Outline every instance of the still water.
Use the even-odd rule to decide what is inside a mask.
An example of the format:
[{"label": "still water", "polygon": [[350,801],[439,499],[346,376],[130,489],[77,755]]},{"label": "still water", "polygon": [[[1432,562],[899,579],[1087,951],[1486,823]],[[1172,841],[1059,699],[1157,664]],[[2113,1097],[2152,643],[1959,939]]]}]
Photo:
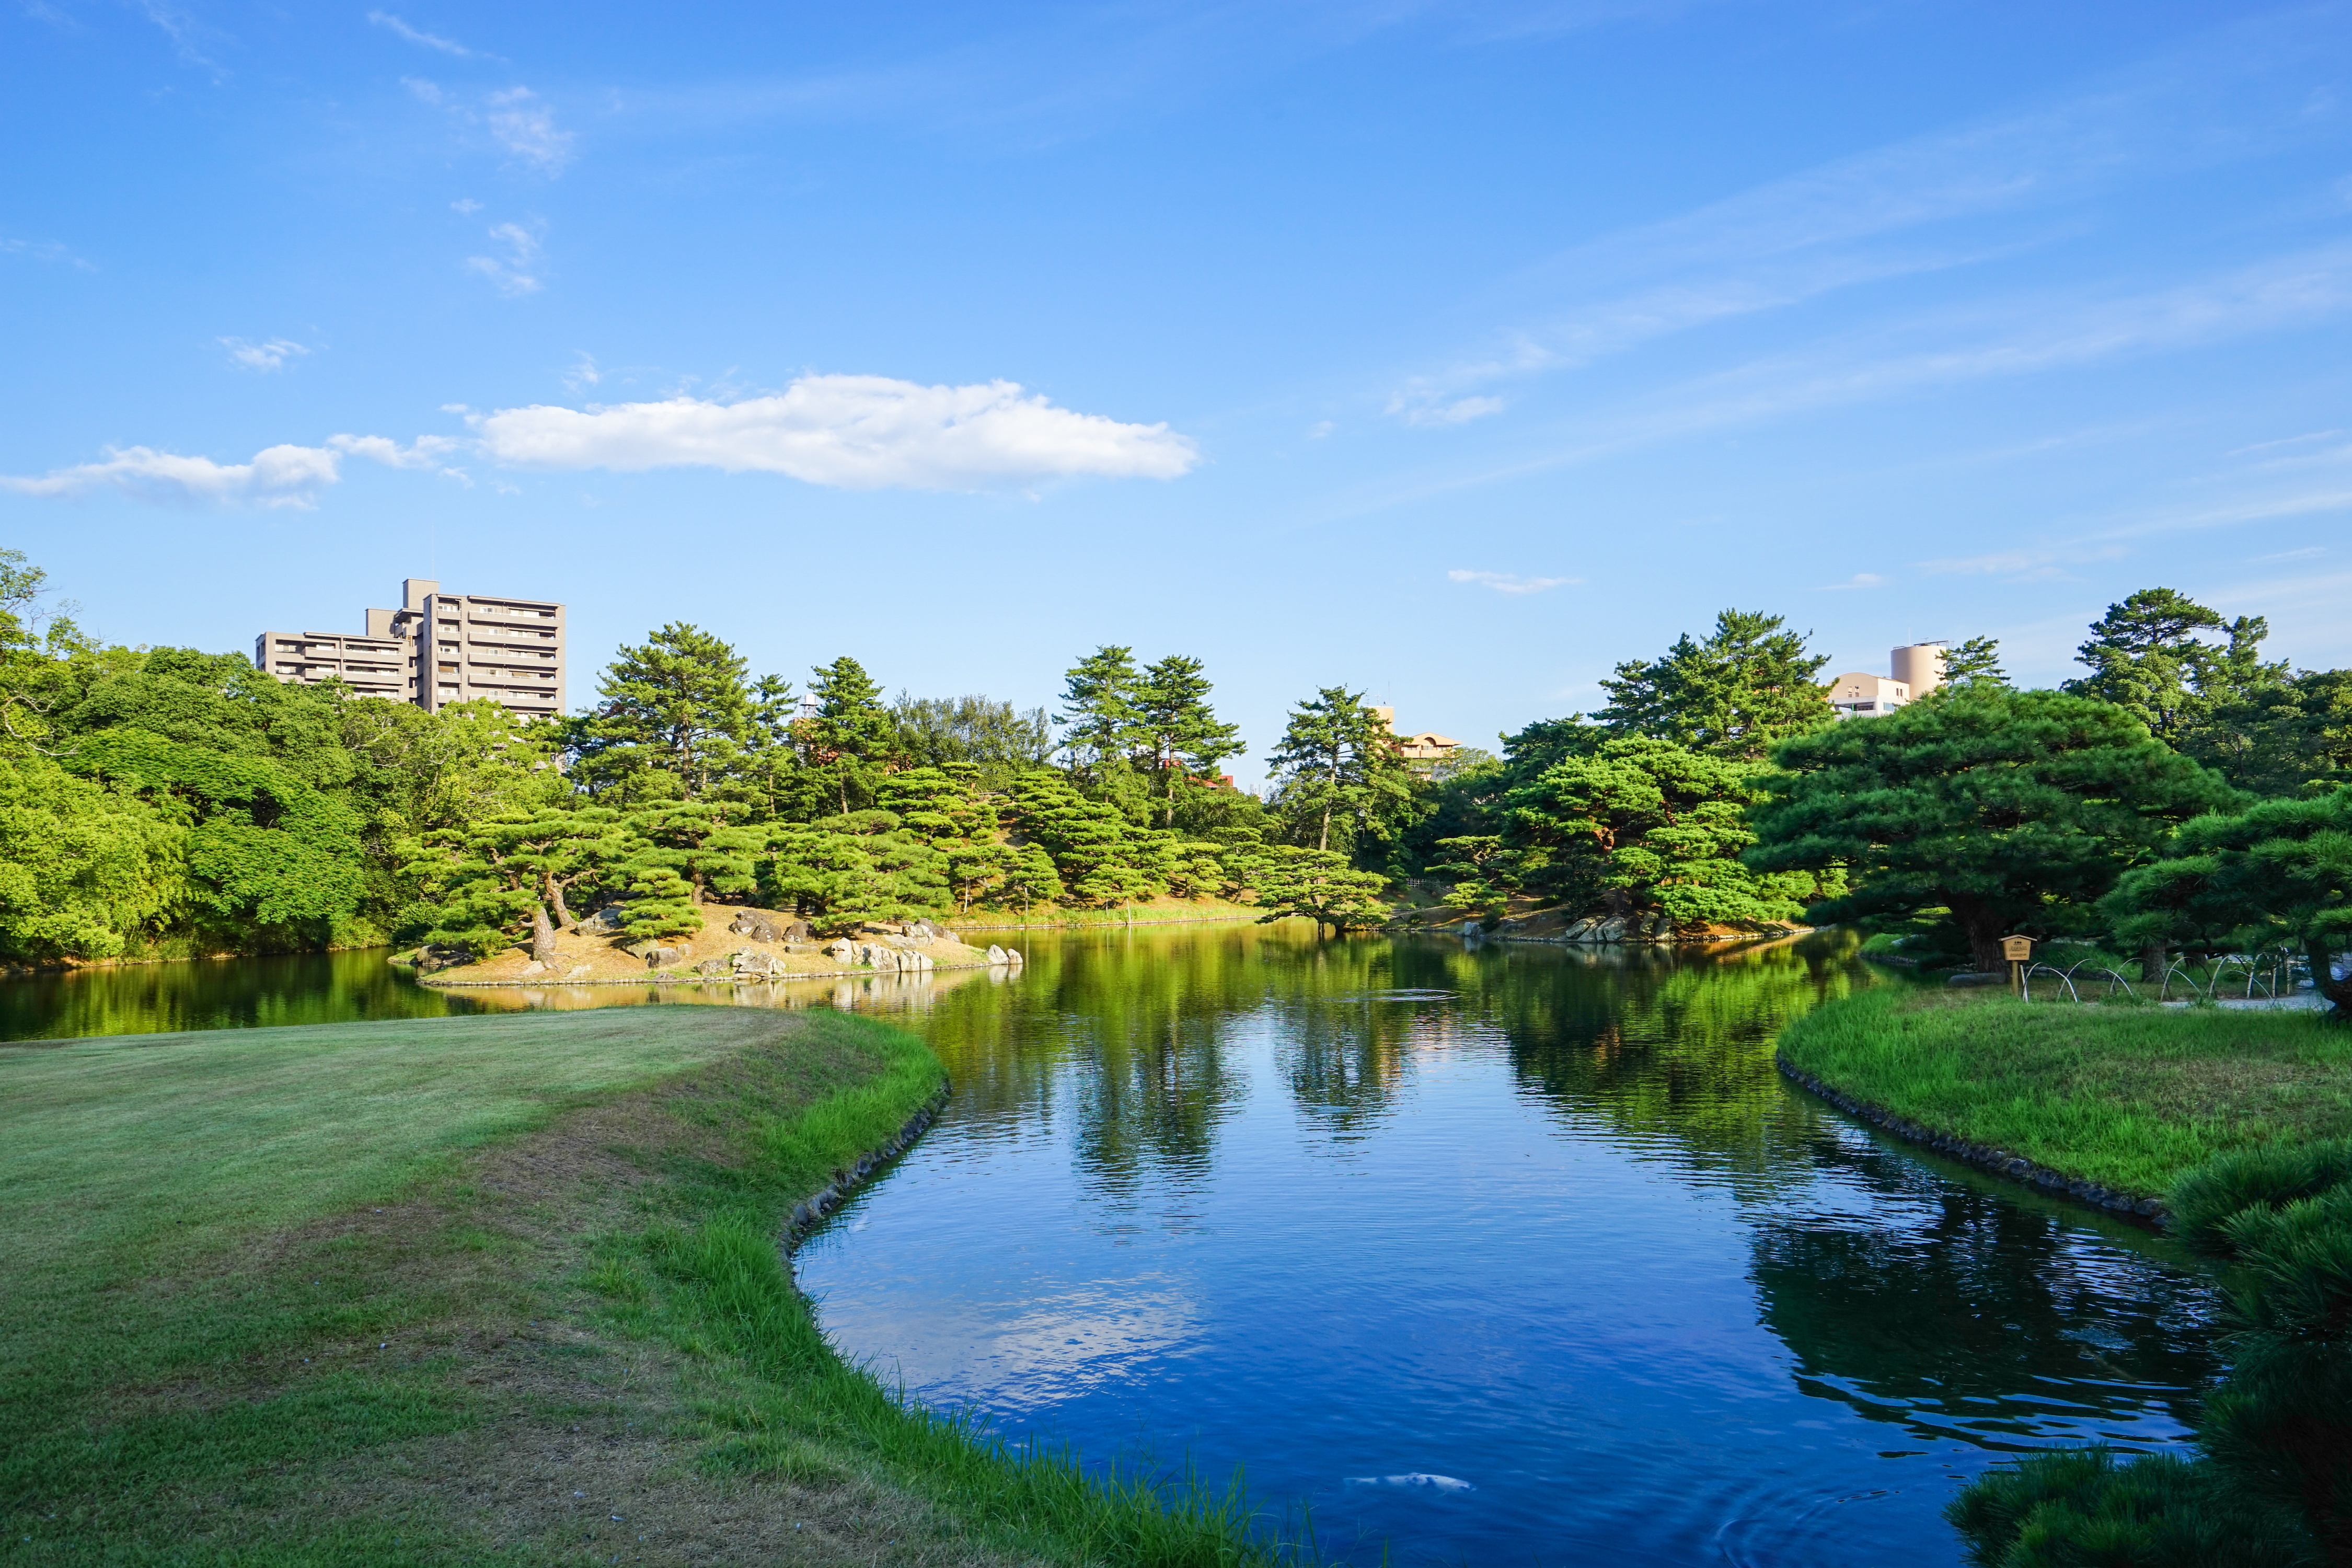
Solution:
[{"label": "still water", "polygon": [[1780,1023],[1873,978],[1834,938],[1714,959],[1374,940],[1317,943],[1297,932],[1219,929],[1040,941],[1018,981],[940,995],[917,1020],[953,1075],[953,1106],[905,1162],[800,1252],[799,1273],[836,1342],[934,1405],[974,1405],[1008,1434],[1072,1440],[1089,1457],[1139,1452],[1221,1479],[1238,1464],[1261,1503],[1308,1508],[1326,1553],[1366,1563],[1547,1563],[1936,1564],[1961,1560],[1939,1511],[1967,1477],[2017,1450],[2102,1439],[2145,1449],[2176,1441],[2214,1363],[2209,1287],[2160,1241],[1888,1144],[1778,1078],[1769,1040]]},{"label": "still water", "polygon": [[955,1085],[941,1122],[797,1255],[798,1271],[836,1342],[932,1405],[976,1406],[1003,1432],[1223,1479],[1239,1466],[1260,1504],[1313,1524],[1327,1559],[1428,1563],[1958,1564],[1958,1543],[1937,1513],[1964,1480],[2009,1453],[2097,1439],[2140,1450],[2176,1442],[2217,1364],[2210,1282],[2160,1239],[1891,1144],[1782,1081],[1769,1043],[1780,1024],[1876,977],[1835,937],[1707,957],[1368,939],[1317,942],[1305,928],[1210,927],[1023,936],[1024,972],[728,989],[579,987],[437,993],[413,986],[373,953],[159,966],[0,984],[0,1039],[517,1008],[672,1003],[856,1006],[889,1013],[932,1041]]}]

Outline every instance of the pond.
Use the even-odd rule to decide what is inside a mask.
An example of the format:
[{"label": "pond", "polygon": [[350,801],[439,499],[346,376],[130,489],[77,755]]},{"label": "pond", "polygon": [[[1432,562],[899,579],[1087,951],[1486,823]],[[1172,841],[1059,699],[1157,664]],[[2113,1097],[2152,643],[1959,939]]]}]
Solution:
[{"label": "pond", "polygon": [[[941,1122],[798,1253],[797,1268],[837,1343],[933,1405],[976,1406],[1003,1432],[1223,1479],[1239,1466],[1256,1501],[1313,1525],[1327,1558],[1406,1563],[1958,1564],[1960,1551],[1938,1512],[1966,1479],[2011,1453],[2096,1440],[2143,1450],[2176,1443],[2217,1363],[2210,1282],[2161,1239],[1895,1145],[1785,1083],[1771,1066],[1773,1031],[1807,1009],[1878,979],[1833,935],[1713,956],[1381,939],[1318,942],[1306,928],[1217,926],[1010,937],[1031,953],[1023,973],[751,989],[731,1000],[886,1009],[932,1041],[955,1084]],[[727,1001],[730,993],[604,987],[440,994],[408,986],[371,954],[338,958],[149,970],[146,993],[0,988],[6,1037],[506,1006]]]}]

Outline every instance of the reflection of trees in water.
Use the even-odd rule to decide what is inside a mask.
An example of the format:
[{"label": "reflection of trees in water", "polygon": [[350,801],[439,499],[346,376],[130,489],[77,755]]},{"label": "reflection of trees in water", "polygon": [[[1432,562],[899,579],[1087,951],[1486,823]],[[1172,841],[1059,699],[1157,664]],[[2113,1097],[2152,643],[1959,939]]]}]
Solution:
[{"label": "reflection of trees in water", "polygon": [[1108,933],[1093,938],[1039,942],[1021,976],[1002,986],[974,987],[943,1000],[922,1027],[959,1083],[960,1120],[1006,1134],[1060,1114],[1072,1119],[1079,1167],[1097,1181],[1124,1192],[1150,1173],[1188,1180],[1206,1173],[1216,1127],[1237,1109],[1247,1089],[1243,1075],[1228,1069],[1223,1051],[1234,1022],[1317,968],[1319,951],[1303,929],[1241,927]]},{"label": "reflection of trees in water", "polygon": [[1668,1142],[1701,1167],[1754,1177],[1785,1174],[1790,1143],[1811,1124],[1812,1111],[1786,1094],[1773,1063],[1773,1038],[1786,1022],[1851,990],[1856,977],[1848,940],[1827,937],[1717,955],[1681,955],[1651,948],[1594,952],[1514,947],[1456,952],[1424,943],[1399,966],[1400,984],[1452,984],[1465,994],[1465,1010],[1507,1036],[1521,1079],[1574,1118],[1597,1117],[1620,1132]]},{"label": "reflection of trees in water", "polygon": [[2211,1324],[2214,1288],[2199,1274],[2177,1271],[2125,1243],[2106,1243],[2054,1214],[1937,1176],[1906,1156],[1825,1131],[1814,1143],[1819,1165],[1869,1191],[1873,1201],[1840,1211],[1758,1215],[1750,1265],[1764,1322],[1797,1357],[1796,1380],[1810,1394],[1837,1398],[1865,1416],[1998,1447],[2032,1446],[2052,1415],[2110,1430],[2120,1417],[2145,1409],[2153,1384],[2174,1422],[2192,1419],[2199,1387],[2218,1372]]}]

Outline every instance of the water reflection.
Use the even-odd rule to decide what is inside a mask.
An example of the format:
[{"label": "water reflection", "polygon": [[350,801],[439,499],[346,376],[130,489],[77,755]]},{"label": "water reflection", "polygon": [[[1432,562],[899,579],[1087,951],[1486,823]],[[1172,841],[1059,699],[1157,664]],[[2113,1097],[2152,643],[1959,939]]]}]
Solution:
[{"label": "water reflection", "polygon": [[[1316,942],[1306,931],[1213,929],[1034,940],[1022,977],[937,998],[915,1023],[949,1063],[957,1094],[946,1119],[897,1171],[800,1255],[829,1331],[938,1404],[975,1404],[1010,1431],[1071,1439],[1097,1458],[1148,1442],[1163,1462],[1189,1455],[1210,1474],[1244,1463],[1261,1496],[1312,1506],[1332,1558],[1465,1562],[1958,1563],[1940,1510],[1960,1480],[2013,1448],[2108,1436],[2144,1448],[2175,1442],[2213,1364],[2209,1285],[2155,1239],[1889,1147],[1778,1078],[1770,1042],[1785,1021],[1874,979],[1836,938],[1707,956],[1358,940]],[[1420,1474],[1461,1479],[1466,1489],[1349,1486],[1349,1477]]]},{"label": "water reflection", "polygon": [[388,950],[90,967],[0,980],[0,1041],[343,1022],[378,1018],[435,1016],[477,1010],[482,1004],[468,995],[420,989],[387,963]]}]

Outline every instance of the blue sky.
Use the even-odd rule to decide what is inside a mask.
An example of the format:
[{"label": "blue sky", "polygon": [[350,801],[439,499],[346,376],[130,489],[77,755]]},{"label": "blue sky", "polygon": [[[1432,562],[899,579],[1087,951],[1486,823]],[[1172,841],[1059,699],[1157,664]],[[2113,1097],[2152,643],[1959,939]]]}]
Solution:
[{"label": "blue sky", "polygon": [[118,640],[244,649],[262,626],[352,628],[407,574],[571,605],[575,705],[614,646],[670,618],[702,623],[788,677],[846,650],[893,688],[1050,702],[1065,667],[1100,642],[1200,655],[1259,756],[1298,696],[1339,682],[1396,703],[1401,722],[1470,739],[1597,703],[1596,677],[1736,605],[1784,613],[1843,668],[1879,669],[1895,642],[1992,634],[2029,680],[2063,679],[2086,622],[2132,589],[2160,583],[2273,623],[2273,649],[2308,668],[2352,662],[2352,16],[2345,7],[1906,0],[900,6],[257,6],[220,0],[18,0],[0,19],[1,542],[29,552],[95,628]]}]

